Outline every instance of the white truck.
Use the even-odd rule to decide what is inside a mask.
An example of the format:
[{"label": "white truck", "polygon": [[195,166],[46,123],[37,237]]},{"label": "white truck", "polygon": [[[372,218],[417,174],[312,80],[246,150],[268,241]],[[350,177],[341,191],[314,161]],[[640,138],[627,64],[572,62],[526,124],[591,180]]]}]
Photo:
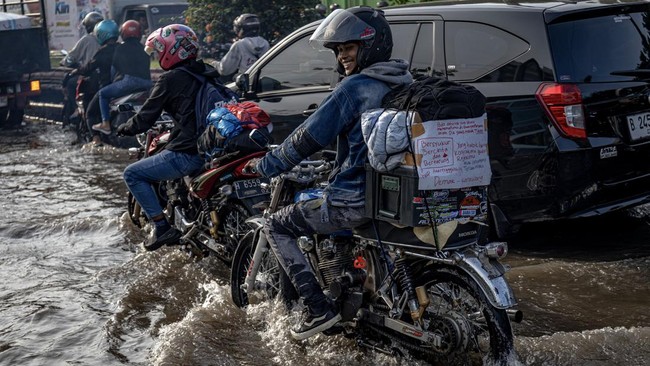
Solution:
[{"label": "white truck", "polygon": [[85,30],[81,23],[86,14],[93,11],[99,12],[106,19],[113,19],[119,24],[131,19],[139,21],[143,26],[145,34],[165,25],[175,23],[184,23],[184,12],[188,5],[187,0],[72,0],[51,0],[46,2],[47,17],[50,34],[49,44],[50,50],[70,50],[81,37],[85,34]]}]

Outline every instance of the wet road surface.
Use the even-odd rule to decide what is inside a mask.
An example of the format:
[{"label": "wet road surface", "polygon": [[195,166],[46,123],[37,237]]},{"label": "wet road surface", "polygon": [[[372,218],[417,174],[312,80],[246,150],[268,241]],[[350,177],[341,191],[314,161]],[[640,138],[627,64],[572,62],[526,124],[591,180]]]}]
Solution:
[{"label": "wet road surface", "polygon": [[[279,304],[267,303],[240,310],[229,301],[228,271],[221,262],[209,258],[198,262],[176,248],[166,247],[150,254],[139,247],[145,236],[126,218],[126,189],[120,175],[129,161],[125,150],[73,145],[74,136],[55,125],[29,122],[22,130],[0,132],[0,365],[344,365],[419,365],[419,361],[374,354],[357,348],[353,341],[340,337],[318,336],[303,342],[291,341],[288,330],[296,319],[284,312]],[[528,225],[510,244],[510,253],[505,262],[512,267],[508,275],[525,316],[523,323],[514,325],[517,356],[512,365],[650,365],[650,207],[644,206],[603,219]]]}]

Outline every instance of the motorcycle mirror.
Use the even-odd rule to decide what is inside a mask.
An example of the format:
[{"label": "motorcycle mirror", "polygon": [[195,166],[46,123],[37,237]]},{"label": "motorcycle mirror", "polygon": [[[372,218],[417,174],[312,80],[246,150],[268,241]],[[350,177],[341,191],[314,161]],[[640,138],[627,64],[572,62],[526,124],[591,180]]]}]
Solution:
[{"label": "motorcycle mirror", "polygon": [[62,55],[66,56],[68,55],[68,51],[64,49],[61,49],[60,51]]},{"label": "motorcycle mirror", "polygon": [[120,104],[117,106],[118,112],[123,113],[121,112],[125,112],[134,111],[134,107],[130,104],[128,103],[124,103],[126,104]]},{"label": "motorcycle mirror", "polygon": [[249,139],[253,141],[256,145],[262,149],[263,149],[267,148],[270,142],[270,141],[267,135],[263,133],[258,129],[253,129],[249,134]]}]

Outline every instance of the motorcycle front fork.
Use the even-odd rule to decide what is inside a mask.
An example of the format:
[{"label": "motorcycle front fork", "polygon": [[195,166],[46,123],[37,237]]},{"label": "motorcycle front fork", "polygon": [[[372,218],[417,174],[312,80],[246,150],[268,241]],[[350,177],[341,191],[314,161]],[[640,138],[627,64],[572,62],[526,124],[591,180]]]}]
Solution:
[{"label": "motorcycle front fork", "polygon": [[266,253],[269,249],[268,241],[265,234],[260,231],[253,253],[251,262],[247,271],[246,277],[243,286],[243,290],[248,292],[257,290],[255,284],[256,276],[259,271],[261,264],[262,259]]}]

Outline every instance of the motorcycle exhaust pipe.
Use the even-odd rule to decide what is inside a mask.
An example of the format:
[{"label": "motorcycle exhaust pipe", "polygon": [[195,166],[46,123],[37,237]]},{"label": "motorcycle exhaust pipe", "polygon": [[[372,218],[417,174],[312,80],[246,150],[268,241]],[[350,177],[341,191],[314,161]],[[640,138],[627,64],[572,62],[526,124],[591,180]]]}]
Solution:
[{"label": "motorcycle exhaust pipe", "polygon": [[523,319],[523,312],[519,310],[515,309],[507,309],[506,312],[511,321],[518,323],[522,323],[521,322]]}]

